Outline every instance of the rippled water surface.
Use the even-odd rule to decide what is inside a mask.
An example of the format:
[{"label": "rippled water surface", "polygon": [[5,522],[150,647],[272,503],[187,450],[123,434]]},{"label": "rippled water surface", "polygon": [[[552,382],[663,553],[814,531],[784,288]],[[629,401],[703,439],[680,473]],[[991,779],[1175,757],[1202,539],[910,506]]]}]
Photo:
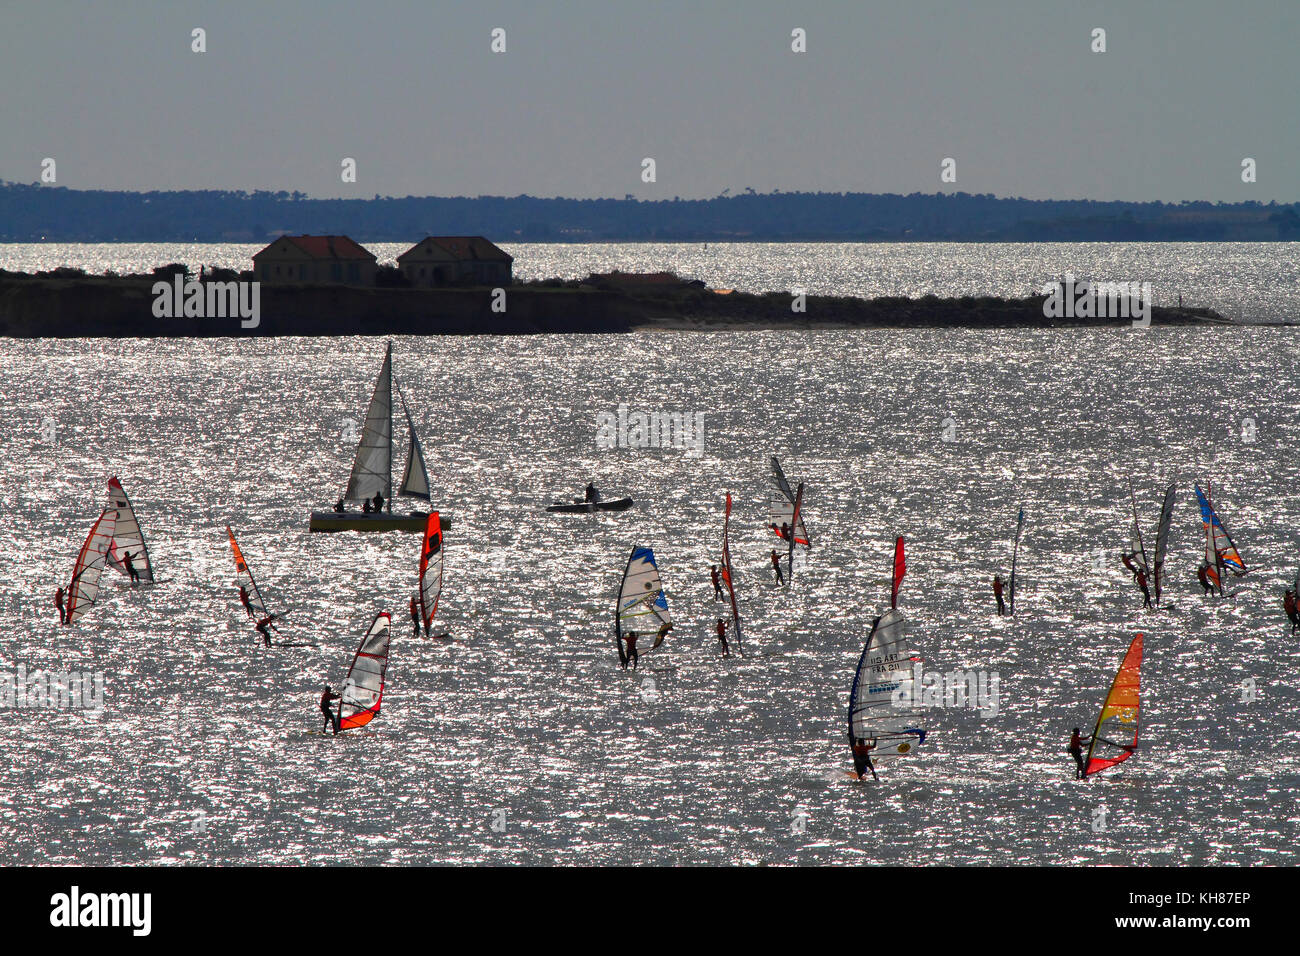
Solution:
[{"label": "rippled water surface", "polygon": [[[307,513],[340,495],[353,452],[345,420],[358,420],[382,358],[382,340],[4,342],[0,353],[6,589],[3,661],[13,667],[102,670],[108,689],[102,713],[11,710],[0,725],[0,841],[11,862],[351,863],[502,862],[1293,864],[1300,813],[1300,654],[1278,600],[1299,561],[1300,340],[1291,329],[1155,329],[1146,331],[694,333],[394,340],[395,368],[422,434],[439,508],[452,516],[441,618],[455,643],[410,639],[404,610],[416,573],[416,536],[306,533]],[[997,714],[937,708],[925,717],[931,735],[916,758],[884,767],[880,784],[849,782],[844,714],[853,669],[872,619],[888,601],[886,574],[894,534],[907,536],[910,566],[900,602],[929,669],[995,671],[1001,692]],[[137,505],[163,585],[136,592],[111,579],[108,599],[76,628],[58,628],[51,602],[96,514],[108,475],[118,474]],[[1142,750],[1116,772],[1078,784],[1064,750],[1070,726],[1088,727],[1134,631],[1147,633]],[[611,633],[613,593],[632,544],[655,548],[679,626],[637,675],[619,671]],[[321,683],[340,684],[364,626],[383,608],[398,622],[383,713],[366,730],[337,738],[314,734]],[[1150,535],[1165,479],[1179,480],[1165,609],[1146,613],[1116,559],[1127,532],[1129,476]],[[767,456],[775,451],[802,482],[813,549],[788,590],[768,581]],[[596,416],[623,403],[635,410],[704,412],[704,454],[596,447]],[[1201,533],[1190,485],[1205,475],[1252,572],[1227,600],[1203,601],[1193,575]],[[723,491],[736,496],[732,541],[747,639],[744,658],[718,659],[708,567],[720,548]],[[291,607],[284,636],[321,647],[263,649],[239,611],[224,526],[231,522],[271,604]],[[1015,509],[1027,510],[1017,619],[995,616],[988,578],[1008,568]],[[630,512],[594,517],[543,514],[549,500],[578,494],[586,480],[638,500]]]}]

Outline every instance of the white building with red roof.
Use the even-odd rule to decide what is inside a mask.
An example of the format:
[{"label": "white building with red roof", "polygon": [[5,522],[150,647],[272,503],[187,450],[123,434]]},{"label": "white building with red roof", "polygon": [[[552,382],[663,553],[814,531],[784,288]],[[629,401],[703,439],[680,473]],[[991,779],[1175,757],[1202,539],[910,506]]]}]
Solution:
[{"label": "white building with red roof", "polygon": [[279,238],[253,256],[255,280],[268,283],[333,283],[374,286],[377,266],[376,256],[346,236],[286,236]]},{"label": "white building with red roof", "polygon": [[397,264],[408,281],[415,286],[468,285],[505,286],[511,284],[513,257],[482,236],[457,237],[431,236],[424,239],[397,257]]}]

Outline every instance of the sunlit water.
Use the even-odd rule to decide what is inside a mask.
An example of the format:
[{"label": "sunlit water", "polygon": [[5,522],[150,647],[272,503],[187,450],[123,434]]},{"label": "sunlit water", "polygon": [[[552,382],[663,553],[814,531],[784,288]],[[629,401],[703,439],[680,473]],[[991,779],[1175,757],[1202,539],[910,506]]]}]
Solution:
[{"label": "sunlit water", "polygon": [[[561,244],[501,242],[513,257],[516,279],[585,278],[590,272],[671,270],[714,286],[752,292],[801,289],[810,293],[867,296],[1024,296],[1068,274],[1080,279],[1149,283],[1155,304],[1211,307],[1232,318],[1248,322],[1300,322],[1300,243],[615,243]],[[171,262],[184,262],[196,271],[202,265],[246,270],[262,244],[77,243],[0,244],[0,269],[33,272],[68,265],[99,274],[107,270],[140,273]],[[413,236],[410,243],[366,243],[382,263],[390,263],[420,237]]]},{"label": "sunlit water", "polygon": [[[382,339],[5,342],[0,357],[6,587],[4,664],[104,672],[108,693],[102,713],[11,710],[0,725],[0,841],[10,862],[427,863],[1296,863],[1300,652],[1283,619],[1279,597],[1299,561],[1300,339],[1291,329],[1154,329],[1145,331],[720,333],[396,339],[395,368],[421,432],[439,508],[453,517],[440,619],[455,643],[411,639],[404,607],[415,582],[418,536],[307,533],[307,513],[341,494],[353,452],[346,420],[359,420],[382,357]],[[893,535],[908,537],[908,571],[900,603],[930,670],[978,669],[999,675],[998,713],[938,707],[924,717],[930,736],[914,758],[882,766],[880,784],[850,782],[845,713],[852,673],[872,619],[886,603]],[[136,592],[109,578],[108,599],[77,627],[59,629],[51,600],[100,508],[107,476],[120,475],[140,514],[163,585]],[[1064,746],[1071,726],[1089,728],[1134,631],[1147,633],[1141,750],[1118,770],[1079,784]],[[632,544],[656,549],[678,626],[635,675],[618,669],[611,627],[614,593]],[[361,633],[377,610],[393,611],[396,630],[383,713],[363,732],[318,736],[320,685],[341,683]],[[1146,613],[1117,560],[1127,533],[1129,476],[1150,536],[1166,479],[1179,480],[1165,609]],[[775,451],[805,491],[813,549],[787,590],[769,581],[767,456]],[[618,407],[705,412],[704,452],[596,448],[596,415]],[[1203,600],[1193,575],[1202,537],[1190,485],[1205,475],[1252,571],[1226,600]],[[719,552],[724,490],[734,493],[733,540],[746,655],[718,658],[708,568]],[[290,608],[284,638],[321,647],[263,649],[239,608],[224,526],[231,522],[271,604]],[[594,517],[545,515],[550,500],[578,496],[586,480],[638,500],[632,511]],[[1027,511],[1016,620],[994,615],[989,577],[1008,568],[1018,505]]]}]

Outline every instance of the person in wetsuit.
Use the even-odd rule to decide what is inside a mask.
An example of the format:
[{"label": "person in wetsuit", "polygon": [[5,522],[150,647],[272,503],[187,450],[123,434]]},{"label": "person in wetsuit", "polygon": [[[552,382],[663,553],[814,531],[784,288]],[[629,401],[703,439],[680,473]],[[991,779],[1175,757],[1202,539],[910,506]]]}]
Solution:
[{"label": "person in wetsuit", "polygon": [[129,576],[132,586],[138,584],[140,580],[139,572],[136,569],[133,562],[131,553],[128,550],[123,557],[123,564]]},{"label": "person in wetsuit", "polygon": [[1136,575],[1136,581],[1144,596],[1144,608],[1153,608],[1151,597],[1147,582],[1146,574],[1139,568]]},{"label": "person in wetsuit", "polygon": [[269,647],[272,643],[269,628],[273,619],[272,617],[267,617],[257,621],[255,628],[263,637],[265,646]]},{"label": "person in wetsuit", "polygon": [[1297,605],[1297,598],[1296,594],[1293,590],[1289,589],[1284,593],[1283,605],[1292,629],[1293,634],[1300,628],[1300,609]]},{"label": "person in wetsuit", "polygon": [[720,574],[717,565],[715,564],[711,566],[711,577],[714,590],[714,600],[722,600],[724,596],[720,584]]},{"label": "person in wetsuit", "polygon": [[721,618],[717,618],[716,631],[718,639],[722,647],[722,656],[725,657],[729,656],[729,647],[726,638],[726,622]]},{"label": "person in wetsuit", "polygon": [[1005,607],[1003,597],[1004,586],[999,574],[995,574],[993,581],[993,590],[996,600],[998,616],[1005,615]]},{"label": "person in wetsuit", "polygon": [[250,618],[255,618],[255,612],[251,605],[249,596],[245,587],[241,584],[239,587],[239,595],[241,603],[246,612]]},{"label": "person in wetsuit", "polygon": [[1203,589],[1203,596],[1207,595],[1212,593],[1212,585],[1208,576],[1209,565],[1202,563],[1197,570],[1197,578]]},{"label": "person in wetsuit", "polygon": [[635,632],[629,632],[624,635],[624,640],[626,644],[626,650],[622,665],[625,671],[630,663],[633,670],[636,670],[639,659],[639,655],[636,647],[637,635]]},{"label": "person in wetsuit", "polygon": [[412,595],[410,599],[409,609],[413,624],[413,636],[419,637],[422,621],[418,602],[416,596]]},{"label": "person in wetsuit", "polygon": [[344,498],[340,498],[333,507],[334,512],[338,514],[343,514],[345,510]]},{"label": "person in wetsuit", "polygon": [[1121,552],[1121,559],[1123,563],[1132,576],[1136,579],[1139,572],[1138,568],[1134,562],[1133,557],[1133,553],[1127,552]]},{"label": "person in wetsuit", "polygon": [[332,723],[334,735],[338,734],[340,730],[339,717],[331,708],[330,702],[341,699],[339,694],[332,693],[330,686],[326,684],[320,702],[320,708],[325,717],[325,722],[322,728],[322,734]]},{"label": "person in wetsuit", "polygon": [[372,510],[375,512],[382,512],[384,504],[384,499],[381,492],[377,492],[373,499],[373,505]]},{"label": "person in wetsuit", "polygon": [[55,601],[55,605],[58,611],[60,619],[60,625],[67,624],[67,617],[65,609],[64,598],[65,593],[64,589],[61,585],[56,592]]},{"label": "person in wetsuit", "polygon": [[1075,727],[1072,732],[1068,748],[1068,751],[1074,759],[1076,763],[1076,779],[1083,779],[1085,775],[1084,772],[1085,768],[1083,760],[1083,743],[1080,734],[1079,728]]},{"label": "person in wetsuit", "polygon": [[784,577],[781,569],[779,556],[775,549],[772,549],[770,555],[776,578],[777,584],[784,584]]},{"label": "person in wetsuit", "polygon": [[879,780],[869,753],[875,748],[875,739],[855,738],[852,749],[856,775],[861,779],[866,770],[870,770],[873,780]]}]

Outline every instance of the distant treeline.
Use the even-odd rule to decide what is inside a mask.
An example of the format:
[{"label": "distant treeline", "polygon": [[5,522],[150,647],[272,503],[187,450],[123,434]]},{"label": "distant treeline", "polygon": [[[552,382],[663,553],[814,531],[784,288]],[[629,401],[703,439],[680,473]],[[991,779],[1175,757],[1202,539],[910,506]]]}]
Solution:
[{"label": "distant treeline", "polygon": [[0,241],[268,241],[281,233],[346,234],[360,241],[412,242],[425,235],[484,235],[498,242],[673,241],[1229,241],[1300,240],[1300,204],[1183,202],[1174,204],[999,198],[986,194],[745,193],[700,200],[572,199],[530,197],[376,197],[362,200],[311,199],[298,192],[178,191],[137,193],[0,182]]}]

